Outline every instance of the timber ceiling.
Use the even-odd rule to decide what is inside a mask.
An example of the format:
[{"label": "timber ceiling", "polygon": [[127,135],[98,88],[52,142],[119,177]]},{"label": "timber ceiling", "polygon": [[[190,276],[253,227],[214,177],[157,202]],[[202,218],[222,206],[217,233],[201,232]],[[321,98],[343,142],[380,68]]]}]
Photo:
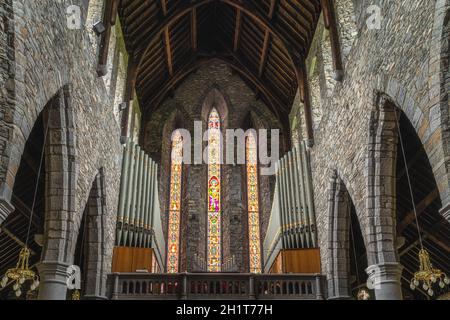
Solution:
[{"label": "timber ceiling", "polygon": [[265,103],[279,119],[286,120],[291,108],[298,88],[295,65],[307,55],[317,24],[321,9],[320,0],[260,0],[256,1],[228,0],[122,0],[118,10],[124,32],[127,49],[131,53],[137,67],[135,87],[144,112],[154,111],[174,89],[192,72],[211,59],[221,59],[244,80]]}]

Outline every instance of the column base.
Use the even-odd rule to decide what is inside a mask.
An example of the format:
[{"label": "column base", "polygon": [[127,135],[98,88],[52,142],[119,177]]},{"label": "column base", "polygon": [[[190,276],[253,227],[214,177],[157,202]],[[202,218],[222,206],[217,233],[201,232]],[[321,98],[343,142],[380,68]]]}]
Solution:
[{"label": "column base", "polygon": [[47,261],[43,261],[37,267],[39,272],[40,282],[38,300],[66,300],[67,293],[68,267],[70,265],[62,262]]},{"label": "column base", "polygon": [[383,263],[385,264],[380,264],[369,266],[366,271],[369,277],[367,283],[368,289],[374,289],[375,295],[376,300],[402,300],[401,280],[401,276],[403,268],[399,263]]}]

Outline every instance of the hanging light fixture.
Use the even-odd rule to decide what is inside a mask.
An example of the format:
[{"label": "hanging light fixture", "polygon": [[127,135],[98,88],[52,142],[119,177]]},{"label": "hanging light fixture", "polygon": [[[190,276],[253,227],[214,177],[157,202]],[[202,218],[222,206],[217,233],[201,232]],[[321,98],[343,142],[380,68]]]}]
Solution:
[{"label": "hanging light fixture", "polygon": [[450,279],[445,273],[438,269],[434,269],[430,260],[429,253],[424,249],[419,250],[420,270],[415,273],[413,278],[410,283],[410,287],[413,291],[422,284],[422,288],[431,296],[434,296],[433,285],[437,283],[442,290],[445,286],[450,284]]},{"label": "hanging light fixture", "polygon": [[37,289],[39,285],[39,279],[35,272],[29,268],[29,264],[30,250],[26,247],[22,248],[19,254],[19,259],[16,268],[12,268],[7,271],[1,282],[1,287],[3,288],[7,286],[10,281],[15,282],[13,288],[17,297],[20,297],[22,293],[22,285],[27,281],[33,281],[30,287],[31,292]]},{"label": "hanging light fixture", "polygon": [[42,145],[42,149],[40,157],[40,161],[36,181],[36,185],[34,191],[33,201],[29,218],[26,240],[22,249],[20,250],[17,264],[15,268],[8,269],[0,283],[0,287],[4,288],[10,283],[14,282],[13,287],[16,297],[20,297],[22,294],[22,288],[26,281],[32,281],[28,293],[33,293],[39,286],[39,277],[29,266],[29,258],[31,254],[28,244],[35,207],[38,188],[42,169],[49,124],[50,117],[48,115],[47,124],[44,133],[44,140]]},{"label": "hanging light fixture", "polygon": [[428,251],[424,248],[415,204],[409,172],[402,136],[400,130],[400,126],[397,111],[394,111],[397,127],[399,139],[403,157],[405,167],[405,171],[409,187],[411,201],[415,218],[416,226],[418,233],[420,248],[419,254],[420,270],[414,273],[414,277],[410,280],[410,287],[413,291],[420,286],[426,291],[429,296],[433,296],[434,294],[433,285],[439,281],[438,285],[441,289],[450,284],[450,280],[445,273],[438,269],[434,269],[432,265]]}]

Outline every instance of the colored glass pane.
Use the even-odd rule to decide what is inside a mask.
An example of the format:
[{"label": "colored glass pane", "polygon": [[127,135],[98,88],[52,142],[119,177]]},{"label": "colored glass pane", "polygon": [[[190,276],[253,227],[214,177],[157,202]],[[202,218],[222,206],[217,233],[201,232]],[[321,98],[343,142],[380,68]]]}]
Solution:
[{"label": "colored glass pane", "polygon": [[169,210],[168,223],[168,229],[167,272],[170,273],[175,273],[179,272],[179,245],[180,223],[181,197],[182,166],[182,155],[183,149],[182,136],[176,131],[172,138],[172,148],[171,167],[170,188]]},{"label": "colored glass pane", "polygon": [[247,137],[246,145],[247,191],[248,213],[249,239],[249,249],[250,272],[253,273],[261,273],[261,256],[260,237],[259,214],[259,205],[258,182],[257,148],[256,140],[255,136],[252,134]]},{"label": "colored glass pane", "polygon": [[220,140],[220,117],[216,109],[213,109],[210,114],[208,121],[209,136],[208,137],[208,209],[207,238],[207,268],[209,272],[220,272],[221,268],[221,211],[220,193],[221,189],[220,170],[220,155],[221,151]]}]

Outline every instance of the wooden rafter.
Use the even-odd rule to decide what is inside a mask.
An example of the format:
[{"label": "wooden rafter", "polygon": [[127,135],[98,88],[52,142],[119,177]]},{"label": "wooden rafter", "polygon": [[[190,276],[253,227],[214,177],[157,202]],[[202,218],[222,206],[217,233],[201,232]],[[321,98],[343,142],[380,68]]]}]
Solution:
[{"label": "wooden rafter", "polygon": [[314,141],[313,123],[312,116],[312,110],[308,79],[305,62],[301,59],[295,66],[296,75],[299,80],[299,85],[300,99],[303,104],[304,108],[305,124],[308,143],[311,147],[313,145]]},{"label": "wooden rafter", "polygon": [[[171,45],[170,34],[169,26],[167,26],[164,30],[162,37],[163,37],[163,43],[165,48],[165,52],[167,64],[168,71],[170,76],[173,76],[173,57]],[[167,7],[166,0],[161,0],[161,6],[164,18],[165,17],[167,16]]]},{"label": "wooden rafter", "polygon": [[[264,39],[261,56],[259,67],[259,77],[262,77],[267,59],[267,57],[270,41],[270,33],[268,29],[266,29]],[[271,0],[268,17],[269,17],[270,22],[272,20],[274,15],[277,2],[277,0]]]},{"label": "wooden rafter", "polygon": [[240,32],[241,30],[242,20],[242,13],[240,9],[238,7],[236,10],[236,18],[234,36],[233,46],[233,50],[235,53],[238,49],[239,45]]},{"label": "wooden rafter", "polygon": [[115,22],[115,15],[117,14],[117,10],[118,0],[112,0],[106,2],[104,11],[103,16],[103,23],[105,27],[105,31],[101,36],[99,54],[98,58],[97,73],[99,77],[105,76],[107,73],[107,63],[109,51],[109,46],[111,35],[111,27]]},{"label": "wooden rafter", "polygon": [[334,4],[329,0],[321,0],[324,16],[325,27],[329,30],[330,34],[331,49],[332,51],[333,66],[335,75],[335,80],[340,81],[343,79],[344,74],[342,57],[341,50],[340,41]]},{"label": "wooden rafter", "polygon": [[[267,0],[267,7],[256,1],[234,0],[212,0],[180,1],[170,7],[168,0],[160,0],[156,2],[145,0],[122,1],[119,12],[123,26],[127,48],[133,52],[132,58],[137,62],[138,70],[136,89],[143,107],[150,112],[155,110],[160,102],[170,93],[190,70],[191,59],[202,59],[209,54],[230,58],[227,63],[233,64],[232,71],[238,65],[247,71],[236,71],[271,108],[275,108],[281,119],[290,112],[291,104],[302,81],[300,72],[293,67],[300,60],[304,60],[309,48],[321,11],[321,0],[291,1]],[[217,28],[217,34],[203,33],[203,28],[211,26]],[[201,52],[199,41],[211,36],[216,37],[214,41],[202,43]],[[216,19],[207,17],[213,15],[217,9]],[[161,83],[155,79],[164,79]],[[164,44],[161,48],[161,38]]]},{"label": "wooden rafter", "polygon": [[[420,216],[439,196],[439,192],[437,188],[436,188],[417,204],[416,207],[417,216]],[[408,212],[401,222],[397,225],[397,234],[401,235],[406,228],[415,220],[415,210],[410,210],[412,211]]]},{"label": "wooden rafter", "polygon": [[192,49],[195,53],[198,49],[198,39],[197,24],[197,9],[195,8],[193,8],[191,14],[191,43]]}]

